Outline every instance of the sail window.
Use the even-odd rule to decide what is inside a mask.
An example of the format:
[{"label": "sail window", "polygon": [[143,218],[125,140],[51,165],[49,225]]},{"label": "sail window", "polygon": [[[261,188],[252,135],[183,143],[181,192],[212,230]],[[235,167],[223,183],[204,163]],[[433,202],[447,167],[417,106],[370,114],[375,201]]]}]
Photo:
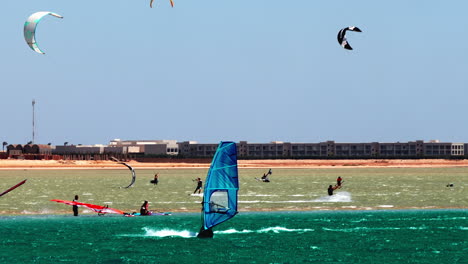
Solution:
[{"label": "sail window", "polygon": [[210,198],[209,204],[210,208],[210,212],[215,213],[225,213],[229,210],[228,205],[228,194],[227,190],[218,190],[213,192]]}]

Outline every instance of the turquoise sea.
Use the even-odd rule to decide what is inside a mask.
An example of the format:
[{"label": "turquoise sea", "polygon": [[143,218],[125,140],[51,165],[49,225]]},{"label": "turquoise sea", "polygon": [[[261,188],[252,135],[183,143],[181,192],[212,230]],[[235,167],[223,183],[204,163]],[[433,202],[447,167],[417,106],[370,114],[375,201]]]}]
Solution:
[{"label": "turquoise sea", "polygon": [[1,226],[0,247],[0,263],[431,263],[468,263],[468,210],[403,210],[345,211],[259,212],[243,212],[227,222],[215,227],[215,237],[211,239],[199,239],[195,237],[200,225],[200,214],[192,213],[175,213],[171,216],[125,217],[110,215],[100,217],[88,215],[80,216],[6,216],[0,217]]}]

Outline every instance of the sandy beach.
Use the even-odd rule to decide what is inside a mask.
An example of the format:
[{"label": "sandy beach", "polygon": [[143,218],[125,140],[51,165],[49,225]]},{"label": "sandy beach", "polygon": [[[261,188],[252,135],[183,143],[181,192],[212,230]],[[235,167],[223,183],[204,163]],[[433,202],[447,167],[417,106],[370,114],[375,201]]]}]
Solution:
[{"label": "sandy beach", "polygon": [[[353,167],[382,167],[421,168],[468,167],[468,160],[425,159],[397,159],[339,160],[281,160],[239,160],[237,165],[241,168],[312,168]],[[21,160],[5,159],[0,161],[0,169],[4,170],[15,169],[109,169],[120,168],[123,166],[113,161],[92,161],[70,160]],[[140,162],[131,160],[126,162],[136,169],[169,168],[208,168],[210,165],[210,160],[181,160],[176,161],[172,160],[164,160],[157,162]]]}]

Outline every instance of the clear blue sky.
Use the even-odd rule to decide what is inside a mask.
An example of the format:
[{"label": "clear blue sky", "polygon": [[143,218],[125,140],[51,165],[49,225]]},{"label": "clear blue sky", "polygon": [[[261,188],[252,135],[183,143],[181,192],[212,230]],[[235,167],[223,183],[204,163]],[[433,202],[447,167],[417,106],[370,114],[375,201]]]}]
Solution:
[{"label": "clear blue sky", "polygon": [[[36,99],[36,143],[104,144],[113,139],[162,139],[193,140],[204,143],[213,143],[223,140],[266,142],[276,140],[294,142],[317,142],[329,140],[340,142],[385,142],[439,139],[443,141],[468,142],[467,102],[468,88],[468,17],[468,1],[403,0],[379,1],[298,0],[294,1],[262,0],[175,0],[175,8],[171,8],[168,0],[155,0],[154,9],[149,9],[149,0],[102,0],[96,1],[29,0],[2,2],[1,33],[0,85],[1,89],[0,141],[23,144],[32,139],[32,99]],[[37,11],[52,11],[64,16],[63,20],[49,16],[42,20],[36,32],[37,42],[46,55],[35,54],[26,44],[23,37],[23,26],[27,17]],[[359,26],[363,33],[348,32],[348,39],[354,50],[349,52],[340,47],[336,39],[337,31],[348,26]]]}]

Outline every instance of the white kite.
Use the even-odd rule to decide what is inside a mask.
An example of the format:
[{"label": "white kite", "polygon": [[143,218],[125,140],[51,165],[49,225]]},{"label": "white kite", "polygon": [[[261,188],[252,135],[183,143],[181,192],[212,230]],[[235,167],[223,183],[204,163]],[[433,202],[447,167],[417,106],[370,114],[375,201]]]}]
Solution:
[{"label": "white kite", "polygon": [[37,44],[35,34],[36,28],[38,24],[42,18],[48,15],[54,16],[58,18],[64,18],[60,15],[52,12],[44,11],[40,11],[42,12],[37,12],[33,14],[29,17],[25,23],[24,28],[24,37],[26,41],[30,48],[38,53],[45,54],[45,53],[40,50]]},{"label": "white kite", "polygon": [[[152,7],[154,0],[151,0],[150,2],[150,6],[152,9],[153,5]],[[174,4],[173,0],[170,0],[170,3],[173,8],[174,6]]]}]

